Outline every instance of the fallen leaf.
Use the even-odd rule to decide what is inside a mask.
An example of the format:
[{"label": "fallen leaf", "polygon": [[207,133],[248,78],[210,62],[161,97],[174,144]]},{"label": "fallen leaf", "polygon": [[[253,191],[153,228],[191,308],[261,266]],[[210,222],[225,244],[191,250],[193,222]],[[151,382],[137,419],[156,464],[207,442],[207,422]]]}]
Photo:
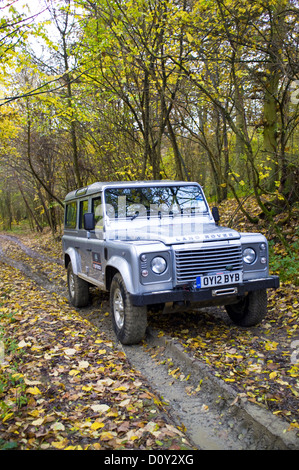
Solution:
[{"label": "fallen leaf", "polygon": [[34,420],[31,424],[35,426],[41,426],[44,422],[44,418],[42,418],[44,417],[40,418],[36,420]]},{"label": "fallen leaf", "polygon": [[108,441],[108,440],[112,439],[117,436],[117,433],[113,432],[106,431],[106,432],[101,433],[100,438],[100,439],[104,441]]},{"label": "fallen leaf", "polygon": [[84,360],[85,361],[80,361],[78,365],[79,370],[80,369],[84,369],[89,367],[89,362]]},{"label": "fallen leaf", "polygon": [[65,448],[68,442],[68,440],[66,439],[62,439],[64,440],[52,442],[51,445],[57,449],[61,450]]},{"label": "fallen leaf", "polygon": [[18,348],[25,348],[23,347],[31,346],[31,343],[29,342],[24,341],[26,340],[21,340],[18,344]]},{"label": "fallen leaf", "polygon": [[108,412],[106,411],[110,410],[110,406],[109,406],[105,404],[94,404],[96,405],[91,405],[90,407],[94,412],[103,413]]},{"label": "fallen leaf", "polygon": [[74,376],[78,375],[82,372],[79,370],[72,369],[69,373],[69,375]]},{"label": "fallen leaf", "polygon": [[77,353],[77,350],[73,348],[69,348],[64,350],[64,354],[68,355],[66,356],[71,356]]},{"label": "fallen leaf", "polygon": [[55,431],[63,431],[65,430],[65,426],[60,422],[55,422],[55,423],[51,425],[51,429],[53,429]]},{"label": "fallen leaf", "polygon": [[101,422],[96,421],[91,425],[91,429],[94,430],[96,430],[104,427],[105,425],[105,424]]},{"label": "fallen leaf", "polygon": [[41,394],[41,391],[37,388],[39,387],[34,386],[36,387],[30,387],[25,391],[28,393],[33,394],[31,395],[36,395]]}]

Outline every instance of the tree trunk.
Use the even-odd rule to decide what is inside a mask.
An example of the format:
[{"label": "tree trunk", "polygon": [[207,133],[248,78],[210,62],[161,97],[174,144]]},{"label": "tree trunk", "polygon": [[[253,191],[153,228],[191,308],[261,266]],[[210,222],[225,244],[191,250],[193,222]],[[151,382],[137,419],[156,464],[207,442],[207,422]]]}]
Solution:
[{"label": "tree trunk", "polygon": [[275,181],[279,180],[279,175],[278,156],[277,152],[278,148],[277,141],[277,123],[278,119],[277,110],[277,96],[279,80],[278,73],[271,69],[269,75],[267,73],[267,84],[265,85],[264,106],[263,110],[264,114],[264,130],[263,134],[264,142],[264,154],[267,160],[267,164],[271,169],[269,173],[269,177],[267,183],[267,189],[272,192],[275,188]]}]

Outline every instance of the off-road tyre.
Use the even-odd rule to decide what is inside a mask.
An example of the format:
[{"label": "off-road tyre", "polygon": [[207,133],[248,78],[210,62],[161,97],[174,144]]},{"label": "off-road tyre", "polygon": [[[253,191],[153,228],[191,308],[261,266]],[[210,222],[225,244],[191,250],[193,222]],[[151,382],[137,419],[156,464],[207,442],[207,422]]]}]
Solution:
[{"label": "off-road tyre", "polygon": [[89,303],[89,283],[75,275],[73,271],[71,262],[69,262],[67,270],[67,278],[68,290],[70,301],[74,307],[86,307]]},{"label": "off-road tyre", "polygon": [[236,325],[244,327],[249,327],[257,325],[263,320],[267,312],[267,291],[264,289],[251,292],[236,304],[228,305],[225,307],[228,314],[230,318]]},{"label": "off-road tyre", "polygon": [[146,306],[140,306],[142,307],[132,305],[127,289],[121,275],[118,273],[113,277],[110,289],[110,308],[114,330],[117,338],[121,343],[127,345],[139,343],[144,337],[147,325],[147,310]]}]

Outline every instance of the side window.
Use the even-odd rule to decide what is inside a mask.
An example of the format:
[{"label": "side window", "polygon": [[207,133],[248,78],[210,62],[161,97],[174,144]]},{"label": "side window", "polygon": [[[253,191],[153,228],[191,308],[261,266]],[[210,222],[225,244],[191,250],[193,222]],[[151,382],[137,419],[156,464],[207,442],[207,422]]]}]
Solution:
[{"label": "side window", "polygon": [[84,214],[88,212],[88,200],[83,200],[85,201],[80,201],[80,215],[79,224],[79,228],[84,228]]},{"label": "side window", "polygon": [[76,228],[77,210],[77,204],[76,202],[73,202],[66,204],[65,224],[65,227],[70,229],[74,229]]},{"label": "side window", "polygon": [[94,212],[95,220],[95,224],[96,228],[101,229],[103,229],[103,214],[101,202],[101,197],[97,197],[92,200],[92,211]]}]

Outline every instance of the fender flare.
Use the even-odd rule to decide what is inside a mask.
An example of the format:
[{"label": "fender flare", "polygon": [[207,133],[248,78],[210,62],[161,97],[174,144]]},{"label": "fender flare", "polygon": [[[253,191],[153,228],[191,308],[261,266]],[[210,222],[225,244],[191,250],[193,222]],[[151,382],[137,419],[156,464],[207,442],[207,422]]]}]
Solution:
[{"label": "fender flare", "polygon": [[64,256],[65,267],[67,267],[69,263],[67,262],[67,258],[69,258],[72,265],[73,272],[76,276],[81,270],[81,262],[80,257],[76,249],[71,247],[67,249]]},{"label": "fender flare", "polygon": [[106,266],[106,271],[109,267],[115,269],[119,272],[122,277],[125,284],[126,288],[129,293],[133,293],[137,290],[134,287],[132,280],[132,268],[128,262],[122,258],[121,258],[117,256],[112,256]]}]

